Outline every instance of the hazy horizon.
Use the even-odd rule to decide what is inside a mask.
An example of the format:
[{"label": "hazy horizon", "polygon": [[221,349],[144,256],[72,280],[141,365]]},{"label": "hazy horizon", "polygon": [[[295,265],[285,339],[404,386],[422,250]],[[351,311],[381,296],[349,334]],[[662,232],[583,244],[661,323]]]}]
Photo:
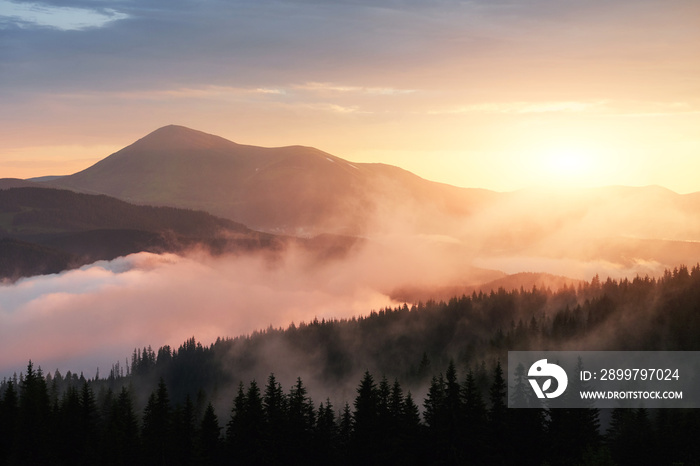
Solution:
[{"label": "hazy horizon", "polygon": [[[611,188],[622,187],[641,188],[658,187],[666,189],[677,194],[692,194],[700,191],[700,183],[696,190],[684,192],[676,191],[670,187],[654,183],[648,184],[620,184],[622,183],[579,185],[574,183],[569,185],[560,184],[537,184],[519,187],[508,190],[501,190],[479,186],[468,186],[450,183],[444,180],[427,178],[419,173],[411,172],[428,181],[446,184],[461,188],[469,188],[482,189],[500,193],[533,192],[553,193],[560,192],[568,193],[583,192],[600,188]],[[12,176],[6,176],[2,178],[15,178],[27,180],[68,176],[79,172],[91,167],[97,163],[124,148],[120,147],[109,153],[96,159],[92,162],[86,161],[87,165],[79,166],[72,171],[58,174],[58,172],[36,174],[23,178]],[[566,173],[582,168],[582,164],[586,164],[585,158],[574,157],[568,158],[564,155],[561,160],[552,159],[551,171],[561,170],[560,176],[567,177]],[[299,146],[313,147],[315,149],[324,150],[321,148],[300,143],[283,146],[272,146],[248,144],[252,146],[266,148],[277,148]],[[353,163],[363,163],[355,160],[350,160],[338,154],[330,154]],[[207,132],[201,128],[188,128],[216,136],[220,135]],[[388,163],[381,160],[365,161],[365,163]],[[154,128],[141,136],[144,137],[159,128]],[[140,137],[124,145],[125,147],[141,138]],[[404,169],[408,168],[395,164],[389,164]],[[165,126],[183,126],[172,123]],[[242,144],[238,141],[228,139],[232,142]]]}]

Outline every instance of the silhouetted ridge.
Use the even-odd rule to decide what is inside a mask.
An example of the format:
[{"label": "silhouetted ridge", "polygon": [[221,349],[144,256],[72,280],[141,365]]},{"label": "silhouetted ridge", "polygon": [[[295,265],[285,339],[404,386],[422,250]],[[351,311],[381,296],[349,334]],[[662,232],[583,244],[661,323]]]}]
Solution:
[{"label": "silhouetted ridge", "polygon": [[160,128],[150,133],[137,141],[128,147],[135,147],[143,149],[167,151],[193,149],[213,149],[227,147],[237,147],[238,144],[220,137],[182,126],[176,125],[169,125]]},{"label": "silhouetted ridge", "polygon": [[[488,192],[464,189],[427,181],[402,169],[379,164],[352,163],[317,149],[299,145],[271,148],[239,144],[217,136],[175,125],[170,125],[158,129],[81,172],[49,182],[52,186],[92,193],[102,193],[131,202],[198,209],[240,222],[258,230],[305,236],[327,233],[358,235],[374,229],[374,217],[385,211],[397,212],[397,207],[413,210],[425,210],[432,217],[446,213],[450,215],[468,212],[472,209],[474,194],[481,203]],[[434,229],[441,223],[428,218],[421,220],[421,228]]]},{"label": "silhouetted ridge", "polygon": [[205,212],[164,207],[138,206],[103,195],[90,195],[63,190],[25,187],[0,190],[0,240],[3,240],[0,261],[0,278],[14,279],[24,276],[57,272],[98,260],[106,260],[136,252],[177,252],[197,244],[204,246],[214,253],[242,251],[254,249],[275,249],[279,239],[272,235],[256,232],[229,220],[217,218]]}]

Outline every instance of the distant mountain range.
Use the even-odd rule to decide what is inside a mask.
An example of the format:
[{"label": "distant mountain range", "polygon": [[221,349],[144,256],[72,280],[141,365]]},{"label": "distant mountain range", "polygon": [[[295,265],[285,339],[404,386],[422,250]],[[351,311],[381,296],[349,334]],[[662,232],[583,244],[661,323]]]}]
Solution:
[{"label": "distant mountain range", "polygon": [[[310,147],[298,146],[266,148],[238,144],[216,136],[172,124],[157,130],[79,173],[61,177],[44,177],[31,180],[0,180],[0,189],[31,187],[66,189],[85,194],[103,194],[134,204],[201,210],[212,215],[205,224],[238,231],[248,227],[246,235],[273,240],[259,232],[307,238],[330,234],[330,238],[362,237],[392,245],[398,237],[417,239],[411,247],[438,244],[453,258],[468,263],[477,261],[480,268],[503,270],[512,273],[537,270],[532,261],[568,261],[628,269],[650,270],[700,262],[700,193],[681,195],[660,187],[613,187],[559,191],[527,190],[506,193],[464,188],[428,181],[398,167],[381,164],[354,163]],[[87,225],[78,232],[113,229],[156,233],[160,239],[140,237],[133,244],[146,244],[153,249],[162,248],[163,231],[177,231],[178,242],[192,234],[162,225],[110,223],[105,217],[102,225]],[[52,248],[60,242],[57,238],[35,237],[8,228],[8,213],[0,213],[0,226],[11,233],[10,238]],[[66,247],[70,240],[64,239],[59,250],[73,254],[85,252]],[[82,207],[70,206],[78,197],[65,200],[68,211],[79,211]],[[97,209],[112,216],[117,203]],[[75,229],[59,233],[74,236]]]}]

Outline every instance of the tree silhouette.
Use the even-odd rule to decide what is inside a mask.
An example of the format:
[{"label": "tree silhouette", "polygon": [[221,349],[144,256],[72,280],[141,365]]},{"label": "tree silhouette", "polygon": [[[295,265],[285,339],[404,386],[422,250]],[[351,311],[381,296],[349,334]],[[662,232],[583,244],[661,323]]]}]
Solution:
[{"label": "tree silhouette", "polygon": [[8,464],[10,454],[10,450],[15,443],[16,432],[16,428],[18,417],[18,398],[14,383],[10,380],[5,387],[4,394],[0,403],[0,465]]},{"label": "tree silhouette", "polygon": [[501,446],[502,442],[510,442],[510,437],[508,411],[506,403],[507,389],[507,385],[505,381],[502,368],[499,360],[496,365],[493,372],[493,379],[489,391],[489,396],[490,406],[488,412],[488,421],[489,449],[488,455],[490,464],[507,464],[509,459],[506,452]]},{"label": "tree silhouette", "polygon": [[[511,432],[512,451],[517,453],[518,460],[521,464],[530,465],[540,465],[544,458],[546,450],[545,433],[545,413],[544,409],[526,382],[525,369],[520,362],[514,372],[514,384],[511,402],[514,409],[509,410],[509,428]],[[510,458],[515,461],[515,456]]]},{"label": "tree silhouette", "polygon": [[476,464],[485,460],[486,450],[486,436],[487,410],[481,392],[477,386],[473,370],[469,368],[464,382],[461,388],[461,392],[464,408],[464,416],[465,430],[464,445],[466,456],[474,459]]},{"label": "tree silhouette", "polygon": [[163,379],[161,378],[155,391],[151,393],[144,411],[142,434],[145,458],[152,464],[159,464],[166,465],[171,463],[172,453],[170,446],[170,441],[172,433],[172,415],[168,392],[167,388]]},{"label": "tree silhouette", "polygon": [[352,449],[358,461],[365,463],[373,464],[377,462],[376,460],[378,452],[381,447],[379,440],[381,433],[379,427],[379,394],[378,389],[371,374],[366,371],[357,389],[357,395],[354,402],[353,423],[354,433],[353,438]]},{"label": "tree silhouette", "polygon": [[221,451],[222,451],[221,430],[218,419],[213,406],[210,401],[205,410],[197,434],[195,446],[195,464],[203,466],[211,465],[215,466],[220,464],[222,460]]},{"label": "tree silhouette", "polygon": [[17,430],[10,463],[15,464],[48,464],[54,452],[47,448],[37,448],[37,446],[53,445],[51,437],[50,401],[45,380],[40,367],[36,372],[33,367],[33,363],[29,361],[24,378],[20,383],[19,404],[17,423]]}]

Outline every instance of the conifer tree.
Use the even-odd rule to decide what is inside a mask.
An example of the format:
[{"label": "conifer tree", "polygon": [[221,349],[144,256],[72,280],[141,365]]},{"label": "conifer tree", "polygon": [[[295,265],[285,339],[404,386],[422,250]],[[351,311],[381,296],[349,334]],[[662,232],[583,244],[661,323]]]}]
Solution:
[{"label": "conifer tree", "polygon": [[85,464],[94,464],[99,461],[100,452],[97,448],[99,440],[99,431],[102,427],[100,421],[101,421],[92,389],[88,383],[84,382],[81,390],[80,399],[81,417],[80,428],[83,441],[83,460]]},{"label": "conifer tree", "polygon": [[315,423],[315,411],[312,400],[307,396],[307,390],[299,376],[296,383],[291,389],[289,394],[287,403],[288,407],[289,439],[289,451],[293,458],[303,458],[303,455],[310,453],[313,438],[313,434]]},{"label": "conifer tree", "polygon": [[425,411],[424,415],[427,426],[434,432],[441,431],[444,427],[444,416],[445,396],[443,375],[441,373],[439,377],[433,376],[431,382],[424,404]]},{"label": "conifer tree", "polygon": [[137,464],[141,459],[143,455],[140,442],[138,420],[134,409],[131,395],[127,387],[122,387],[116,399],[112,401],[110,409],[106,417],[102,443],[104,450],[110,453],[102,456],[101,462],[110,465]]},{"label": "conifer tree", "polygon": [[47,446],[51,445],[50,429],[51,425],[50,419],[51,409],[47,386],[41,368],[34,370],[33,363],[29,361],[26,372],[20,384],[18,418],[16,435],[10,462],[14,464],[47,464],[50,460],[50,448],[37,448],[37,445]]},{"label": "conifer tree", "polygon": [[335,416],[333,406],[329,398],[325,403],[320,403],[316,418],[316,425],[314,435],[314,441],[311,448],[318,464],[335,464],[337,459],[338,435],[338,427],[335,421]]},{"label": "conifer tree", "polygon": [[196,427],[195,426],[195,412],[194,405],[189,395],[187,395],[184,404],[177,406],[173,418],[173,431],[171,444],[173,451],[173,460],[175,464],[188,465],[192,464],[194,457],[194,444]]},{"label": "conifer tree", "polygon": [[352,448],[357,456],[357,461],[373,464],[376,460],[378,451],[380,447],[379,416],[379,394],[378,389],[371,374],[366,371],[357,389],[357,395],[354,402],[355,409],[353,413],[353,444]]},{"label": "conifer tree", "polygon": [[[574,377],[569,379],[569,387],[561,397],[549,401],[549,420],[547,424],[548,444],[550,448],[549,458],[551,462],[567,465],[576,463],[578,458],[582,458],[587,451],[589,455],[595,455],[601,446],[599,415],[599,410],[593,407],[593,401],[580,400],[577,408],[563,408],[558,406],[575,404],[575,400],[570,399],[570,394],[588,390],[587,384]],[[584,369],[580,357],[574,370],[578,373]]]},{"label": "conifer tree", "polygon": [[545,413],[543,408],[526,381],[526,374],[524,366],[521,362],[514,370],[514,383],[511,401],[513,409],[509,410],[509,428],[512,434],[510,438],[513,445],[513,454],[508,461],[515,461],[517,455],[517,460],[526,465],[540,465],[544,459],[544,454],[546,450],[545,435]]},{"label": "conifer tree", "polygon": [[167,388],[163,379],[161,377],[157,389],[150,396],[147,404],[144,410],[142,436],[143,437],[145,457],[151,464],[160,464],[165,465],[170,463],[171,453],[170,442],[172,430],[172,416],[170,402]]},{"label": "conifer tree", "polygon": [[464,461],[464,445],[463,438],[464,434],[463,409],[460,386],[454,361],[450,360],[448,367],[445,374],[444,401],[444,414],[446,442],[446,453],[448,460],[453,463],[459,463]]},{"label": "conifer tree", "polygon": [[221,461],[221,428],[212,403],[210,401],[205,410],[197,433],[195,447],[195,464],[199,466],[217,466]]},{"label": "conifer tree", "polygon": [[239,385],[238,393],[235,399],[230,420],[227,427],[227,440],[229,447],[228,454],[244,463],[253,465],[266,464],[267,453],[264,440],[266,431],[265,420],[262,397],[257,383],[253,380],[249,385],[248,390],[244,392],[244,387],[242,381]]},{"label": "conifer tree", "polygon": [[347,401],[344,405],[343,409],[339,414],[339,419],[338,423],[339,429],[339,435],[340,449],[346,453],[346,457],[352,441],[354,428],[353,425],[354,421],[351,409],[349,404]]},{"label": "conifer tree", "polygon": [[490,406],[488,412],[488,419],[489,451],[488,453],[489,463],[494,465],[503,464],[507,464],[508,459],[504,450],[501,446],[504,442],[508,443],[510,439],[508,428],[508,409],[506,403],[507,389],[507,385],[505,381],[502,368],[499,359],[494,369],[492,382],[489,392],[489,396]]},{"label": "conifer tree", "polygon": [[11,446],[15,443],[18,415],[18,398],[13,381],[8,381],[5,387],[4,394],[0,403],[0,466],[8,463]]},{"label": "conifer tree", "polygon": [[272,461],[282,461],[285,457],[289,441],[287,434],[289,430],[287,419],[287,399],[284,395],[281,385],[272,373],[268,376],[268,380],[263,397],[263,405],[267,427],[266,430],[268,435],[266,439],[267,447]]},{"label": "conifer tree", "polygon": [[465,441],[468,457],[483,458],[484,438],[486,430],[487,416],[487,410],[481,392],[477,386],[473,370],[469,369],[462,387],[462,396],[464,408],[465,436]]}]

